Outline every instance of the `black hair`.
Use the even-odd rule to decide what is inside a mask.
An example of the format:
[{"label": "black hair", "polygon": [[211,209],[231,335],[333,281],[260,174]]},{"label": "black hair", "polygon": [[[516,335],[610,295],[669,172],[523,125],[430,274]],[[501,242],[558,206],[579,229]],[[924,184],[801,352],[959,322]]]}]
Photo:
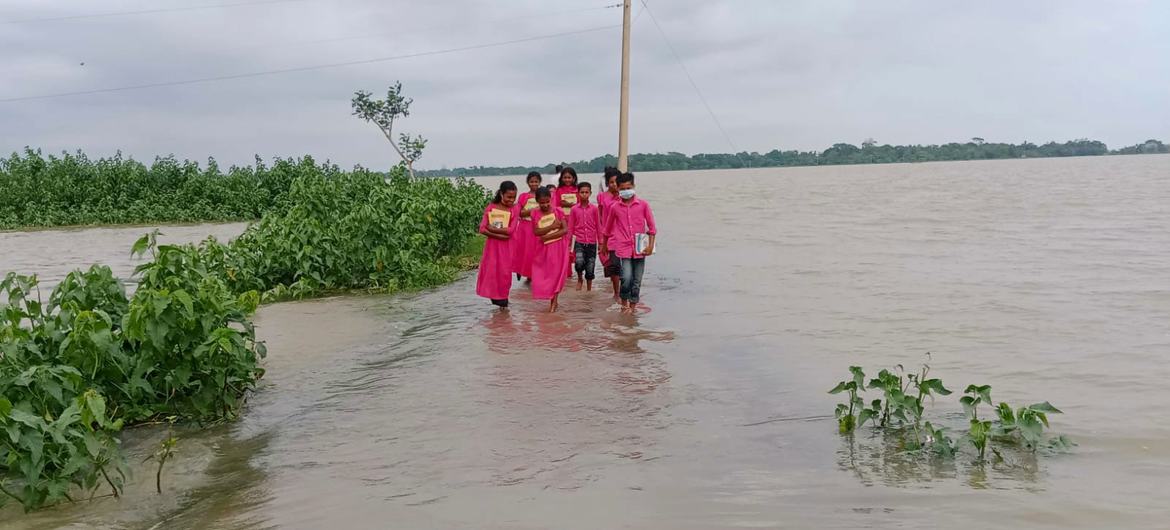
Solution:
[{"label": "black hair", "polygon": [[563,177],[564,173],[569,173],[572,177],[572,185],[575,186],[578,184],[578,177],[576,172],[574,168],[570,167],[565,167],[558,172],[558,187]]},{"label": "black hair", "polygon": [[503,194],[509,191],[517,191],[517,187],[514,182],[508,180],[504,180],[500,185],[491,203],[497,204],[501,204],[502,200]]},{"label": "black hair", "polygon": [[551,198],[551,192],[548,188],[544,187],[539,187],[535,192],[535,198],[539,200],[539,199],[544,198]]},{"label": "black hair", "polygon": [[564,167],[564,165],[563,164],[559,164],[555,166],[555,171],[558,175],[558,178]]},{"label": "black hair", "polygon": [[582,181],[584,182],[580,182],[577,186],[578,190],[585,188],[592,190],[592,188],[591,183],[587,181]]},{"label": "black hair", "polygon": [[526,182],[534,177],[538,178],[538,182],[543,180],[542,176],[539,172],[535,171],[530,171],[527,175],[525,182]]},{"label": "black hair", "polygon": [[552,184],[547,184],[549,185],[544,186],[544,188],[549,190],[550,192],[556,189],[556,185]]},{"label": "black hair", "polygon": [[617,176],[617,184],[620,184],[628,182],[632,184],[635,182],[635,177],[633,173],[627,172],[621,174]]}]

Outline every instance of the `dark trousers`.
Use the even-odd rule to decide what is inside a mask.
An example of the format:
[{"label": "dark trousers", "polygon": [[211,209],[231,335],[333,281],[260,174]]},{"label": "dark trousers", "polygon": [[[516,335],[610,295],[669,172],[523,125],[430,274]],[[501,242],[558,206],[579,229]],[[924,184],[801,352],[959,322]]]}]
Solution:
[{"label": "dark trousers", "polygon": [[574,243],[574,249],[575,259],[574,266],[577,273],[580,274],[584,273],[585,280],[593,280],[595,277],[595,264],[597,256],[597,244],[578,243]]},{"label": "dark trousers", "polygon": [[619,258],[620,264],[620,298],[624,301],[635,303],[639,303],[640,289],[644,270],[645,258]]}]

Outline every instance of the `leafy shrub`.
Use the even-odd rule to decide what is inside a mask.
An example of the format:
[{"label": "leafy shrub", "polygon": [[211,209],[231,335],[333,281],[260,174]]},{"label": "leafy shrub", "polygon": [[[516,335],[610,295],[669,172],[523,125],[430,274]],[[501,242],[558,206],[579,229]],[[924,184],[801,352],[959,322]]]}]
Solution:
[{"label": "leafy shrub", "polygon": [[[419,288],[448,282],[478,254],[475,228],[487,200],[486,190],[472,182],[407,178],[400,167],[388,178],[360,169],[345,173],[331,166],[277,164],[281,171],[295,171],[280,211],[273,210],[227,245],[210,238],[197,245],[156,245],[157,231],[138,240],[131,251],[152,258],[134,271],[139,285],[131,298],[106,266],[70,273],[42,303],[35,278],[9,274],[0,284],[0,457],[0,494],[32,509],[68,499],[73,488],[92,492],[102,481],[119,495],[125,466],[114,435],[126,424],[164,418],[208,423],[236,417],[245,396],[264,372],[259,363],[265,354],[250,318],[262,300],[310,296],[333,290]],[[161,160],[167,178],[190,179],[194,169]],[[135,165],[113,165],[133,172]],[[160,469],[169,452],[158,457]]]},{"label": "leafy shrub", "polygon": [[47,303],[41,302],[35,278],[9,274],[0,284],[0,375],[0,483],[3,493],[30,509],[68,498],[70,488],[93,490],[101,479],[118,495],[121,488],[124,464],[114,435],[127,422],[138,422],[169,414],[196,421],[215,421],[235,416],[245,393],[263,373],[257,364],[264,353],[248,318],[258,304],[258,293],[232,297],[223,280],[202,270],[192,247],[149,247],[156,259],[140,267],[143,283],[131,299],[107,266],[69,274],[52,292]]},{"label": "leafy shrub", "polygon": [[128,224],[252,220],[270,211],[279,211],[288,206],[288,193],[291,183],[300,176],[341,172],[336,166],[318,165],[310,158],[277,160],[270,168],[257,158],[254,167],[231,167],[225,174],[211,158],[203,169],[196,162],[176,160],[172,157],[158,158],[149,166],[118,155],[93,161],[81,153],[45,157],[38,151],[26,149],[23,154],[14,153],[0,160],[0,229],[24,227],[102,224]]},{"label": "leafy shrub", "polygon": [[[840,434],[850,434],[868,422],[875,428],[893,435],[885,439],[897,440],[900,447],[908,451],[925,452],[939,456],[952,457],[968,444],[974,450],[977,461],[985,461],[989,449],[997,460],[1003,460],[1003,455],[994,445],[1020,446],[1033,452],[1040,448],[1065,449],[1073,444],[1063,435],[1045,439],[1043,429],[1049,426],[1047,414],[1060,414],[1060,410],[1045,402],[1013,409],[1009,404],[1001,402],[997,405],[991,400],[991,385],[969,385],[960,400],[968,420],[968,431],[955,440],[950,437],[947,428],[925,420],[924,398],[951,395],[939,378],[927,378],[931,368],[925,364],[918,373],[904,374],[901,364],[892,370],[882,369],[876,377],[865,384],[865,374],[861,367],[850,366],[850,379],[840,382],[830,390],[830,394],[847,393],[847,402],[837,405],[835,412]],[[867,390],[880,390],[884,396],[871,401],[868,407],[861,394]],[[979,405],[991,406],[995,411],[996,418],[979,417]]]}]

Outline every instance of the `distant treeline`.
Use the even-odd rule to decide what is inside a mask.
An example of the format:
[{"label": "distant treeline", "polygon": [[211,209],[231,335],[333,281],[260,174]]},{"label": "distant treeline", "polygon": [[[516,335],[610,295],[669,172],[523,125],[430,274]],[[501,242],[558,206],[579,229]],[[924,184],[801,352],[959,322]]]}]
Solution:
[{"label": "distant treeline", "polygon": [[[632,171],[653,171],[731,169],[753,167],[776,167],[919,162],[1110,155],[1108,154],[1135,154],[1170,153],[1170,147],[1160,141],[1152,139],[1142,143],[1112,151],[1101,141],[1081,139],[1061,143],[1053,142],[1039,145],[1028,142],[1017,144],[987,142],[981,138],[972,138],[969,142],[938,145],[910,145],[902,146],[880,145],[869,139],[859,147],[851,144],[839,143],[823,151],[772,150],[766,153],[751,152],[689,155],[677,152],[629,155],[629,165]],[[488,167],[484,166],[420,171],[418,175],[433,176],[470,176],[521,175],[533,170],[550,174],[554,169],[554,163],[541,166]],[[606,155],[587,160],[583,160],[565,164],[573,167],[580,173],[601,173],[605,167],[617,165],[616,156]]]}]

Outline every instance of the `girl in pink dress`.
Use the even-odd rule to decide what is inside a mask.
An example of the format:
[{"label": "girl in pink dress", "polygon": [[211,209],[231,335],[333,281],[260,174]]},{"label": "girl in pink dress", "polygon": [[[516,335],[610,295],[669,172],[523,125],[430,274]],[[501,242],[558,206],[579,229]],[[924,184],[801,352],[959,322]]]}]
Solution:
[{"label": "girl in pink dress", "polygon": [[558,297],[566,282],[566,271],[569,266],[569,239],[570,228],[567,216],[560,209],[553,206],[552,195],[547,189],[541,189],[536,192],[539,209],[532,213],[534,234],[540,243],[533,260],[532,293],[534,300],[550,300],[549,312],[555,312],[558,307]]},{"label": "girl in pink dress", "polygon": [[513,237],[514,241],[512,245],[512,270],[516,275],[518,281],[521,277],[532,278],[532,258],[539,242],[532,231],[531,212],[537,208],[535,194],[536,190],[541,188],[542,177],[540,173],[533,171],[527,175],[526,182],[530,190],[520,195],[517,201],[517,208],[519,220],[519,225]]},{"label": "girl in pink dress", "polygon": [[[577,205],[578,199],[577,193],[578,181],[578,177],[574,168],[568,166],[560,168],[558,175],[558,186],[555,190],[553,196],[553,204],[561,209],[566,217],[570,215],[573,207]],[[566,276],[571,279],[573,270],[572,265],[574,259],[572,251],[572,245],[569,246],[570,257],[568,269],[566,271]]]},{"label": "girl in pink dress", "polygon": [[495,305],[504,310],[508,309],[512,277],[512,237],[519,223],[515,202],[517,189],[512,181],[503,181],[492,201],[485,210],[479,228],[480,233],[487,237],[478,273],[476,291],[477,295],[487,298]]}]

